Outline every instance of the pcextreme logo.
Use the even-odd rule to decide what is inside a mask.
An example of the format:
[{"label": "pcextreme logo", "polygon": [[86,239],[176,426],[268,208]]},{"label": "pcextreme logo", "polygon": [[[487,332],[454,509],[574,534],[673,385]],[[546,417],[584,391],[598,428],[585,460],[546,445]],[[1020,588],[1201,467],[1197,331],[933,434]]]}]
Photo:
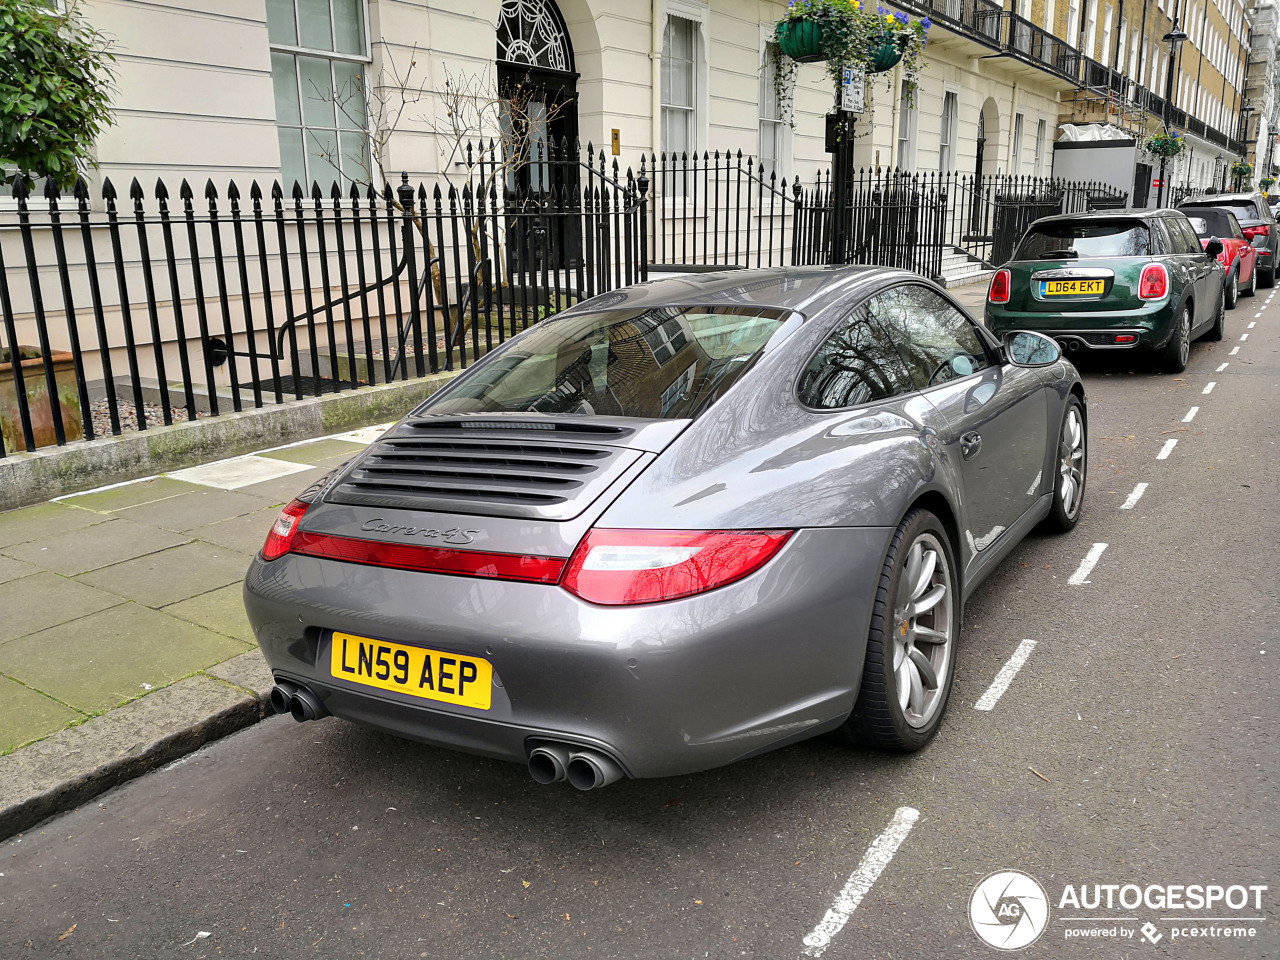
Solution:
[{"label": "pcextreme logo", "polygon": [[1019,950],[1035,942],[1045,931],[1049,918],[1049,899],[1044,889],[1035,879],[1014,869],[991,873],[976,886],[970,898],[969,915],[973,931],[988,945],[1007,951]]}]

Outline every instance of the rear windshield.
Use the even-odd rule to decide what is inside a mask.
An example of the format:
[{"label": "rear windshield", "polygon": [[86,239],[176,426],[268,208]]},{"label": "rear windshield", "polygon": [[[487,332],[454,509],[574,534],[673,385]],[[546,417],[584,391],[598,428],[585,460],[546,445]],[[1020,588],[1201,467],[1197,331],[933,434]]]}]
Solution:
[{"label": "rear windshield", "polygon": [[1234,217],[1227,211],[1216,208],[1190,208],[1184,211],[1198,238],[1204,239],[1212,237],[1223,238],[1241,238],[1242,234]]},{"label": "rear windshield", "polygon": [[[1257,220],[1261,218],[1256,206],[1253,202],[1245,200],[1238,200],[1227,202],[1214,202],[1212,207],[1228,211],[1234,214],[1238,220],[1247,221]],[[1207,204],[1188,205],[1184,212],[1190,215],[1191,207],[1195,208],[1196,215],[1200,215],[1204,209],[1210,205]]]},{"label": "rear windshield", "polygon": [[1150,253],[1150,240],[1147,228],[1142,222],[1127,220],[1123,221],[1064,221],[1033,226],[1024,237],[1014,258],[1018,260],[1052,259],[1058,257],[1109,257],[1146,256]]},{"label": "rear windshield", "polygon": [[537,412],[547,414],[588,414],[650,418],[693,418],[705,410],[756,364],[774,337],[784,338],[792,327],[783,323],[792,314],[777,309],[720,307],[664,307],[641,311],[613,311],[572,315],[540,323],[499,356],[428,403],[425,409],[432,413]]}]

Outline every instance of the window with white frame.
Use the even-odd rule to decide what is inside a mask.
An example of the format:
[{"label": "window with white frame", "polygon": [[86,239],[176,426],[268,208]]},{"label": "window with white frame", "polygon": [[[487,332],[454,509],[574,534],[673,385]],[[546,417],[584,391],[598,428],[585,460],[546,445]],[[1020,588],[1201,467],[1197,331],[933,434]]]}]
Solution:
[{"label": "window with white frame", "polygon": [[945,92],[941,119],[939,157],[939,171],[943,173],[954,172],[957,164],[956,148],[957,132],[958,92]]},{"label": "window with white frame", "polygon": [[1037,176],[1043,176],[1044,172],[1042,168],[1047,129],[1045,120],[1042,118],[1037,121],[1037,125],[1034,148],[1033,174]]},{"label": "window with white frame", "polygon": [[1095,57],[1096,49],[1098,0],[1089,0],[1085,38],[1082,51],[1085,56],[1091,58]]},{"label": "window with white frame", "polygon": [[1077,46],[1078,42],[1079,32],[1080,0],[1069,0],[1068,12],[1067,35],[1068,44],[1072,46]]},{"label": "window with white frame", "polygon": [[1012,151],[1010,173],[1016,175],[1021,174],[1024,120],[1023,114],[1015,113],[1011,144]]},{"label": "window with white frame", "polygon": [[267,0],[266,7],[283,183],[287,191],[295,179],[304,186],[317,181],[326,194],[335,181],[345,188],[353,182],[367,182],[371,175],[365,83],[370,61],[364,0]]},{"label": "window with white frame", "polygon": [[1109,6],[1106,10],[1102,39],[1102,43],[1098,58],[1104,67],[1110,67],[1112,63],[1112,35],[1114,8]]},{"label": "window with white frame", "polygon": [[[780,58],[776,42],[768,42],[764,45],[763,60],[760,71],[759,104],[759,122],[758,157],[767,174],[775,172],[781,173],[786,161],[784,153],[789,126],[779,96],[779,76],[778,69]],[[787,82],[784,74],[781,82]]]},{"label": "window with white frame", "polygon": [[695,152],[697,145],[697,84],[698,24],[691,19],[669,15],[664,31],[661,67],[662,85],[661,98],[662,150],[670,155],[678,156]]},{"label": "window with white frame", "polygon": [[898,111],[898,129],[896,159],[896,166],[903,171],[914,171],[916,156],[916,136],[918,125],[918,113],[915,101],[915,85],[904,78],[901,83],[901,88]]}]

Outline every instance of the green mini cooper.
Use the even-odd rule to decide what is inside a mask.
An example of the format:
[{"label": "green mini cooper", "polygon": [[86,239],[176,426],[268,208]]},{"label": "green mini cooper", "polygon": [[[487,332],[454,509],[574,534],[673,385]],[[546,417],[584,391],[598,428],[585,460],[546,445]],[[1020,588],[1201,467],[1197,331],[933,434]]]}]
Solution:
[{"label": "green mini cooper", "polygon": [[1118,210],[1044,218],[1031,224],[1011,259],[991,278],[985,311],[986,323],[997,336],[1016,329],[1034,330],[1056,338],[1065,351],[1126,350],[1153,352],[1161,370],[1180,373],[1188,362],[1190,342],[1200,336],[1220,341],[1224,328],[1225,271],[1217,259],[1223,245],[1214,238],[1203,248],[1184,213],[1166,210]]}]

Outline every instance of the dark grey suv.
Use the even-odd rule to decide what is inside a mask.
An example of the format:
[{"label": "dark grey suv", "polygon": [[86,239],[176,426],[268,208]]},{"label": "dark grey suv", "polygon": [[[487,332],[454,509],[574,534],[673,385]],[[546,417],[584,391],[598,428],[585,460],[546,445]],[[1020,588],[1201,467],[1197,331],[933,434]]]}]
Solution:
[{"label": "dark grey suv", "polygon": [[1259,192],[1190,197],[1179,204],[1179,209],[1191,216],[1195,207],[1215,207],[1228,210],[1235,215],[1245,236],[1257,251],[1257,268],[1259,285],[1271,288],[1275,283],[1277,264],[1280,260],[1280,234],[1277,229],[1277,222],[1265,195]]}]

